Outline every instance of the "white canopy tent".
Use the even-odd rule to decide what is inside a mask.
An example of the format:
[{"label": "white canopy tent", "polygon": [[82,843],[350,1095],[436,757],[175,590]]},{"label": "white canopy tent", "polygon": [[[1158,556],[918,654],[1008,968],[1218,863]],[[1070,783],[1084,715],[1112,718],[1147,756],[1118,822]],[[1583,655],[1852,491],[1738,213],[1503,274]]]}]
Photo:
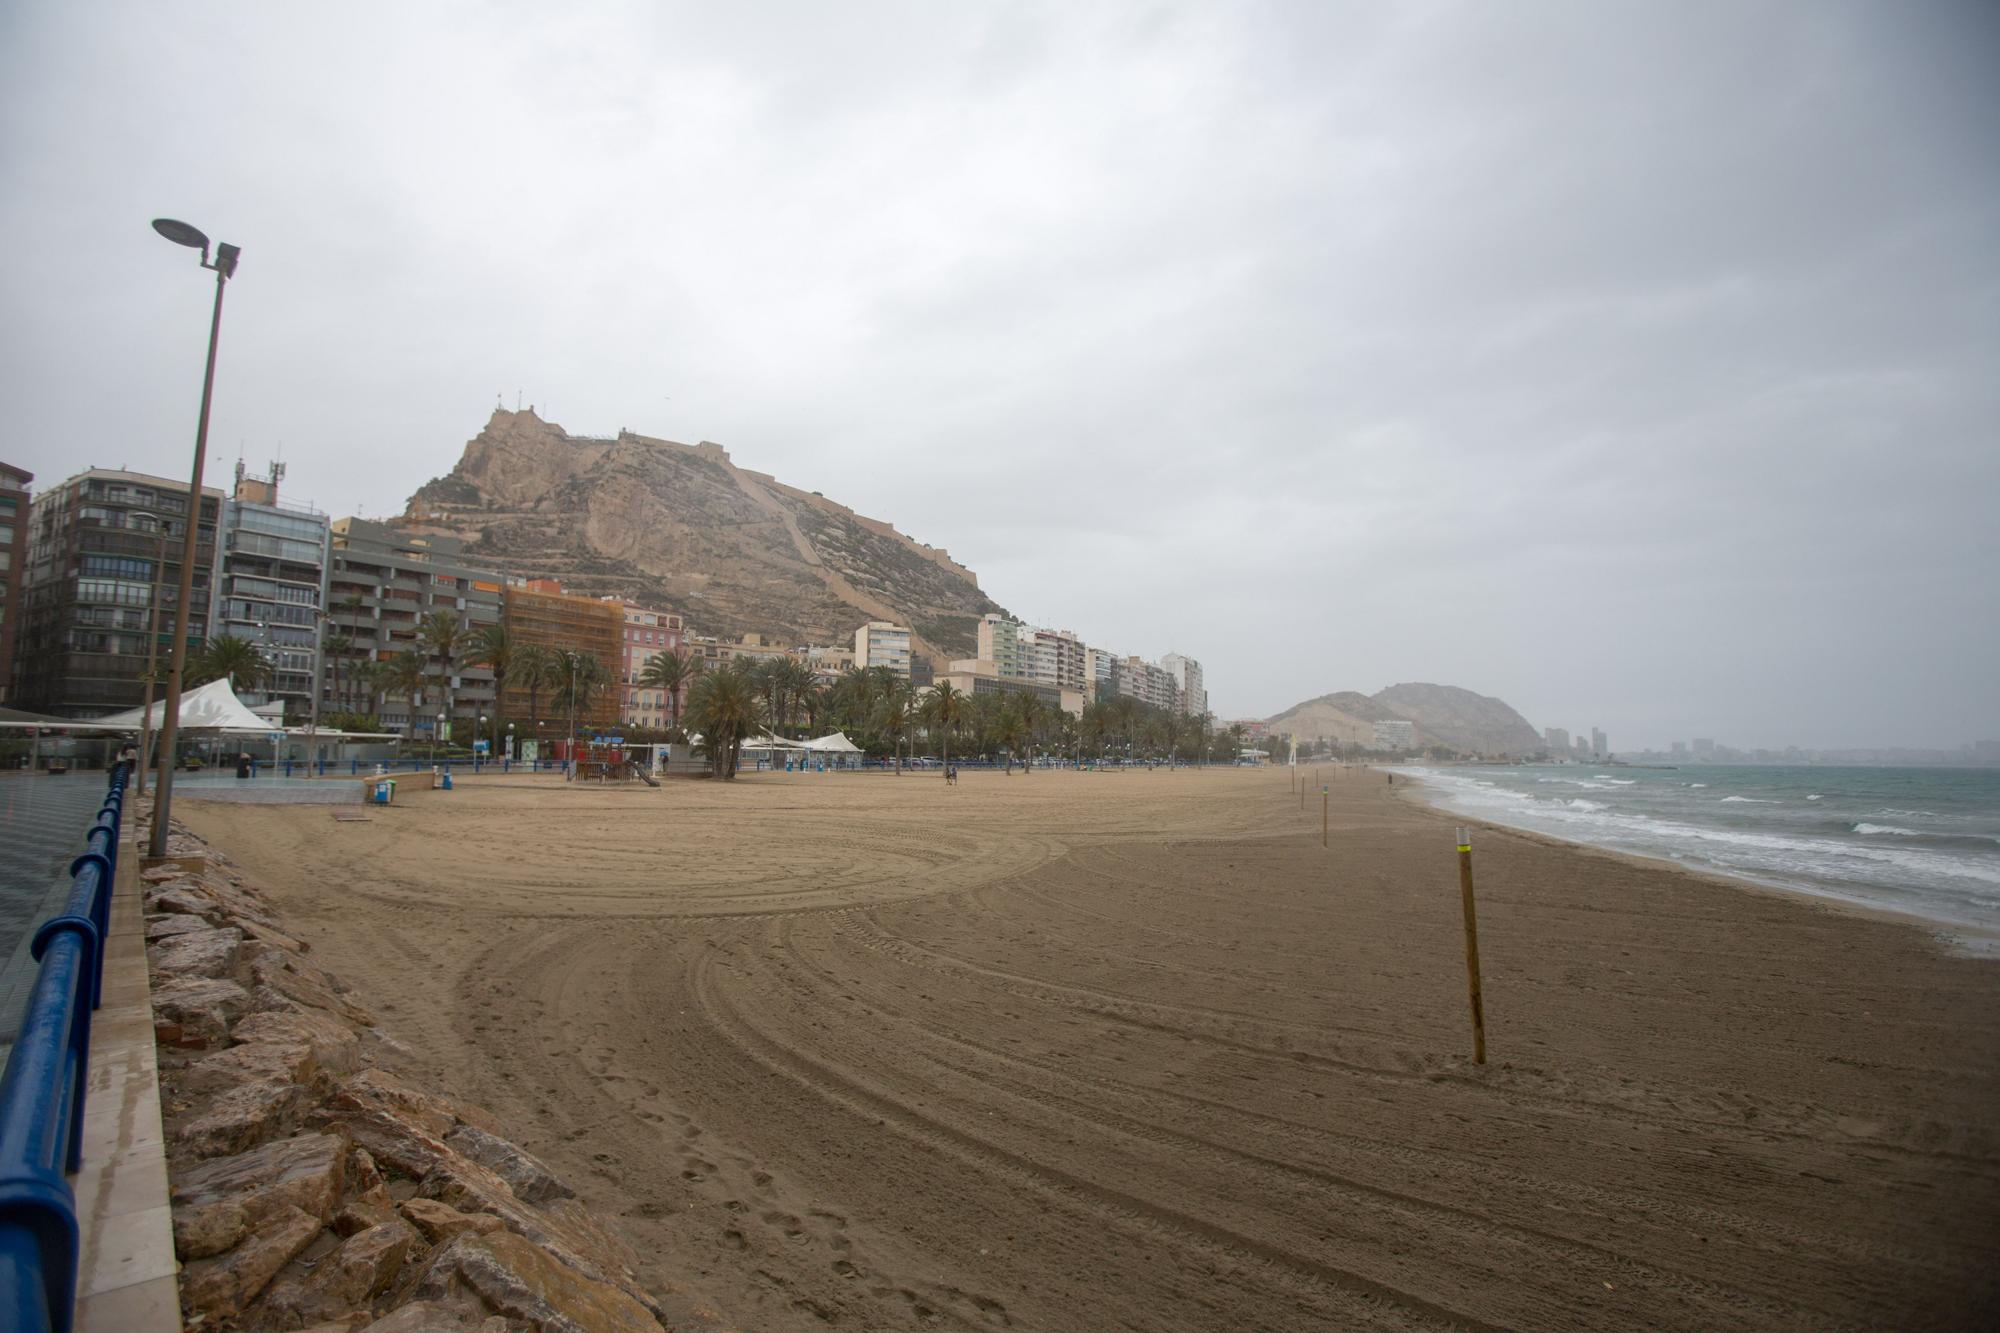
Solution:
[{"label": "white canopy tent", "polygon": [[[267,736],[279,728],[244,705],[225,677],[182,694],[177,724],[181,731]],[[94,725],[102,728],[138,731],[147,710],[140,708],[98,719]],[[163,700],[153,705],[149,725],[156,730],[163,724],[166,704]]]},{"label": "white canopy tent", "polygon": [[842,732],[837,732],[805,742],[800,748],[820,754],[862,754],[860,747],[856,746]]}]

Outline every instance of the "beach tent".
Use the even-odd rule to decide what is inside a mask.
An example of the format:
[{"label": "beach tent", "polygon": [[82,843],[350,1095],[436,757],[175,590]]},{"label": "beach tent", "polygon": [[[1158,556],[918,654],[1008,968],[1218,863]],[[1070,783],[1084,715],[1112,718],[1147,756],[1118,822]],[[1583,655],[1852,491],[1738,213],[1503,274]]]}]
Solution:
[{"label": "beach tent", "polygon": [[[279,727],[271,721],[255,714],[236,695],[225,677],[182,694],[177,725],[182,732],[267,736]],[[96,720],[94,725],[101,728],[138,731],[147,710],[136,708]],[[149,724],[156,729],[161,727],[166,706],[163,700],[153,705]]]},{"label": "beach tent", "polygon": [[860,747],[856,746],[840,731],[804,743],[800,748],[820,754],[856,754],[861,753]]}]

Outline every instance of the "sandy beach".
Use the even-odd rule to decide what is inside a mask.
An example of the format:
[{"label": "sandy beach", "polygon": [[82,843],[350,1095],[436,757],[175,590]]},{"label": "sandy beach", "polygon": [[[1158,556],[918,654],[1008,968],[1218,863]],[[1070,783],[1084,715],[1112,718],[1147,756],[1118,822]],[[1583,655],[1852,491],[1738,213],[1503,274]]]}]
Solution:
[{"label": "sandy beach", "polygon": [[546,778],[473,780],[341,823],[326,808],[183,801],[177,812],[270,890],[319,963],[352,983],[415,1072],[486,1106],[624,1228],[655,1287],[703,1295],[745,1329],[888,1328],[1158,1329],[1991,1327],[2000,1301],[2000,962],[1952,955],[1920,928],[1488,827],[1475,838],[1490,1064],[1471,1063],[1452,818],[1392,794],[1378,773],[1328,771],[1333,845],[1323,851],[1318,791],[1303,809],[1283,770],[965,775],[957,789],[925,777],[747,775],[738,782],[579,790]]}]

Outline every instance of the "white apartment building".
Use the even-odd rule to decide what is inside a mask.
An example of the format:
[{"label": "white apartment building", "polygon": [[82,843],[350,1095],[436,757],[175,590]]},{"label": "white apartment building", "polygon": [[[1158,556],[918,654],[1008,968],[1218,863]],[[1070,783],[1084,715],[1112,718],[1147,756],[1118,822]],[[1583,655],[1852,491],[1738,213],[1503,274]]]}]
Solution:
[{"label": "white apartment building", "polygon": [[911,676],[911,632],[909,628],[882,621],[870,621],[856,630],[854,648],[854,665],[862,670],[884,667],[905,678]]},{"label": "white apartment building", "polygon": [[1178,693],[1178,709],[1184,714],[1197,717],[1206,715],[1208,711],[1207,696],[1203,681],[1203,669],[1197,660],[1178,653],[1168,653],[1160,660],[1160,666],[1174,678]]},{"label": "white apartment building", "polygon": [[1031,679],[1068,691],[1082,691],[1085,679],[1084,664],[1085,644],[1070,630],[1033,629],[1030,633],[1031,651],[1029,675]]}]

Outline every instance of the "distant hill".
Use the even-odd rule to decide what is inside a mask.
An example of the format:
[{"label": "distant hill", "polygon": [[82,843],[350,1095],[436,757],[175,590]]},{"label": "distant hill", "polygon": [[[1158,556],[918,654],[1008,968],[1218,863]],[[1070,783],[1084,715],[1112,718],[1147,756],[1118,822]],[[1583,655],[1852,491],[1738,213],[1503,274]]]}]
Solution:
[{"label": "distant hill", "polygon": [[529,410],[496,410],[449,473],[426,484],[410,499],[402,524],[414,530],[449,533],[467,540],[472,554],[512,576],[560,578],[573,591],[595,596],[620,596],[685,615],[692,630],[728,638],[755,631],[780,644],[850,644],[856,627],[870,619],[892,620],[913,627],[918,653],[938,660],[974,655],[978,617],[1004,609],[981,592],[975,575],[946,554],[825,497],[736,466],[721,445],[688,445],[622,431],[615,437],[575,437]]},{"label": "distant hill", "polygon": [[1300,703],[1268,719],[1270,730],[1309,739],[1326,739],[1372,745],[1375,721],[1400,719],[1414,722],[1419,745],[1437,744],[1465,752],[1527,754],[1542,748],[1543,741],[1530,723],[1504,701],[1453,686],[1409,682],[1388,687],[1371,696],[1352,691],[1336,692]]}]

